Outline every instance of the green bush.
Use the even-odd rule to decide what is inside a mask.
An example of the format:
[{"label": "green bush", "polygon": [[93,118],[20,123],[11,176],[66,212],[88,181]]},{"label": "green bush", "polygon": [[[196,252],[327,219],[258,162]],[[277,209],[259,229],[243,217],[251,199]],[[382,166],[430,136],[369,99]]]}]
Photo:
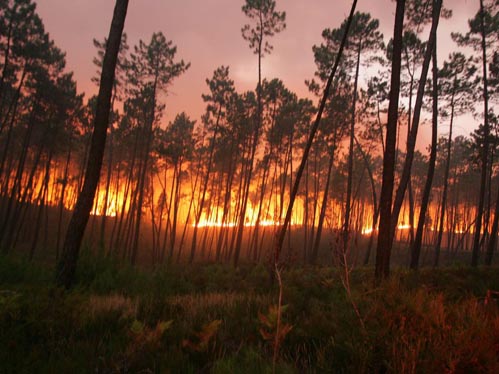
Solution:
[{"label": "green bush", "polygon": [[[261,315],[268,315],[269,307],[277,303],[277,284],[272,284],[266,267],[245,265],[238,269],[223,265],[162,266],[155,268],[134,268],[111,259],[95,257],[85,252],[79,263],[76,287],[70,293],[53,287],[53,268],[8,256],[0,259],[0,372],[160,372],[267,373],[272,371],[273,345],[261,332],[263,326],[267,336],[273,336],[272,325],[262,325]],[[389,372],[394,373],[417,372],[499,372],[499,312],[494,293],[487,294],[488,290],[499,291],[499,272],[495,269],[450,268],[417,272],[397,271],[388,282],[374,289],[370,268],[353,272],[350,278],[351,292],[347,292],[337,270],[325,268],[298,268],[283,271],[284,304],[288,305],[281,321],[291,327],[281,342],[276,368],[276,372]]]}]

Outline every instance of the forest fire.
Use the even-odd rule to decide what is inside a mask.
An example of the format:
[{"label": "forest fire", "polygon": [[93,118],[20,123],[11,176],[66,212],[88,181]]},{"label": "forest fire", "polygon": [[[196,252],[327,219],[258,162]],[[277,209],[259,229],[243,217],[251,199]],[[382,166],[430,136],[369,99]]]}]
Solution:
[{"label": "forest fire", "polygon": [[[197,225],[193,222],[192,227],[205,228],[231,228],[239,226],[236,222],[230,222],[224,223],[217,221],[210,221],[202,220]],[[282,226],[283,222],[276,221],[270,220],[263,220],[258,222],[245,222],[243,227],[253,227],[257,226],[266,227],[277,227]],[[295,227],[296,223],[295,222],[291,222],[290,225]]]},{"label": "forest fire", "polygon": [[[372,227],[371,225],[371,227],[367,227],[362,229],[361,232],[362,235],[369,235],[374,231]],[[397,230],[407,230],[411,228],[411,225],[405,224],[400,224],[397,226]],[[376,230],[377,232],[378,228],[376,228]]]}]

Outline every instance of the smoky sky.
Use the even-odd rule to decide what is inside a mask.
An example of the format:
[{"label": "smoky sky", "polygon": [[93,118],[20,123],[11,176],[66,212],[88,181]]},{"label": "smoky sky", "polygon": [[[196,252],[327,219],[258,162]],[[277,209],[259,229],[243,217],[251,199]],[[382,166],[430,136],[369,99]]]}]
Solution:
[{"label": "smoky sky", "polygon": [[[184,111],[194,119],[199,119],[205,108],[200,94],[206,92],[205,79],[211,77],[214,70],[221,65],[229,66],[238,91],[255,89],[257,78],[257,59],[241,36],[241,28],[248,21],[241,10],[243,0],[130,0],[125,29],[131,47],[141,39],[148,42],[153,32],[160,31],[178,47],[177,57],[191,63],[190,69],[173,83],[163,101],[166,105],[165,122],[173,119],[177,113]],[[321,33],[324,28],[336,28],[348,15],[352,3],[347,0],[277,0],[277,10],[286,11],[287,29],[270,40],[275,50],[263,59],[262,73],[267,79],[280,78],[287,87],[301,96],[310,96],[304,83],[305,79],[312,79],[315,69],[312,46],[321,43]],[[95,53],[92,38],[103,39],[108,33],[115,0],[39,0],[37,9],[44,22],[46,29],[59,47],[67,54],[68,70],[74,71],[80,92],[85,92],[87,98],[98,90],[90,80],[97,72],[92,62]],[[447,0],[443,5],[453,10],[453,17],[449,20],[442,20],[439,30],[439,60],[443,61],[449,53],[457,49],[450,37],[451,31],[466,31],[468,21],[478,10],[478,0]],[[393,33],[395,2],[390,0],[358,0],[358,10],[371,13],[372,17],[379,19],[386,43]],[[457,133],[468,134],[475,125],[469,119],[457,124]]]}]

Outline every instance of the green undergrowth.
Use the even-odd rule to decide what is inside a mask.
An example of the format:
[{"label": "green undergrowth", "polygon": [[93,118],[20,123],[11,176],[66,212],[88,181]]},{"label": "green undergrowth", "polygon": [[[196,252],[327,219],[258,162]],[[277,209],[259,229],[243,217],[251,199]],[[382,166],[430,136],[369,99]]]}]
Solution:
[{"label": "green undergrowth", "polygon": [[[264,266],[244,265],[237,269],[223,265],[165,266],[152,269],[138,269],[106,259],[83,255],[79,264],[76,286],[69,292],[54,287],[52,267],[10,257],[0,258],[0,372],[11,373],[115,373],[119,372],[188,373],[271,373],[273,369],[273,338],[276,333],[276,308],[278,289]],[[499,270],[495,268],[449,268],[416,272],[396,271],[388,282],[374,288],[371,269],[357,269],[350,276],[351,289],[348,293],[339,271],[329,268],[299,268],[283,270],[283,310],[281,316],[281,339],[275,370],[279,373],[323,372],[340,373],[387,372],[394,373],[476,373],[499,372],[499,313],[495,291],[499,291]]]}]

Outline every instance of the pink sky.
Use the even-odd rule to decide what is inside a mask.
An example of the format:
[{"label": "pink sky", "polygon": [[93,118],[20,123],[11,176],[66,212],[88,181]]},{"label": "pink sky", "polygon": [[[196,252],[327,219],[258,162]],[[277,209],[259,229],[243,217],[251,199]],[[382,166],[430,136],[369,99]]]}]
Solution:
[{"label": "pink sky", "polygon": [[[129,45],[134,46],[140,38],[148,42],[153,32],[160,31],[178,47],[178,56],[191,64],[191,68],[181,77],[175,81],[164,101],[166,105],[165,121],[170,121],[178,112],[185,111],[193,118],[198,119],[205,109],[200,95],[206,91],[205,79],[211,76],[214,69],[221,65],[229,65],[238,91],[253,89],[256,85],[257,73],[257,60],[241,36],[241,27],[248,22],[241,10],[244,0],[130,0],[125,30],[129,38]],[[300,96],[309,96],[303,81],[312,77],[315,70],[312,46],[321,43],[321,33],[324,28],[337,28],[348,14],[351,4],[350,0],[277,0],[277,9],[287,11],[287,29],[271,40],[275,48],[272,54],[263,60],[262,72],[264,77],[282,79],[285,85]],[[92,42],[93,38],[103,39],[108,33],[114,4],[114,0],[38,0],[38,11],[44,22],[46,29],[59,47],[67,53],[68,70],[74,71],[79,89],[89,95],[96,93],[96,88],[90,81],[95,72],[92,62],[95,52]],[[439,33],[439,58],[441,62],[456,47],[450,38],[450,32],[467,29],[467,19],[473,16],[478,8],[478,0],[448,0],[443,3],[454,11],[453,19],[442,21]],[[390,0],[359,0],[358,10],[370,12],[373,17],[380,19],[380,27],[387,42],[392,33],[395,3]],[[457,122],[457,133],[468,134],[475,125],[467,118]]]}]

